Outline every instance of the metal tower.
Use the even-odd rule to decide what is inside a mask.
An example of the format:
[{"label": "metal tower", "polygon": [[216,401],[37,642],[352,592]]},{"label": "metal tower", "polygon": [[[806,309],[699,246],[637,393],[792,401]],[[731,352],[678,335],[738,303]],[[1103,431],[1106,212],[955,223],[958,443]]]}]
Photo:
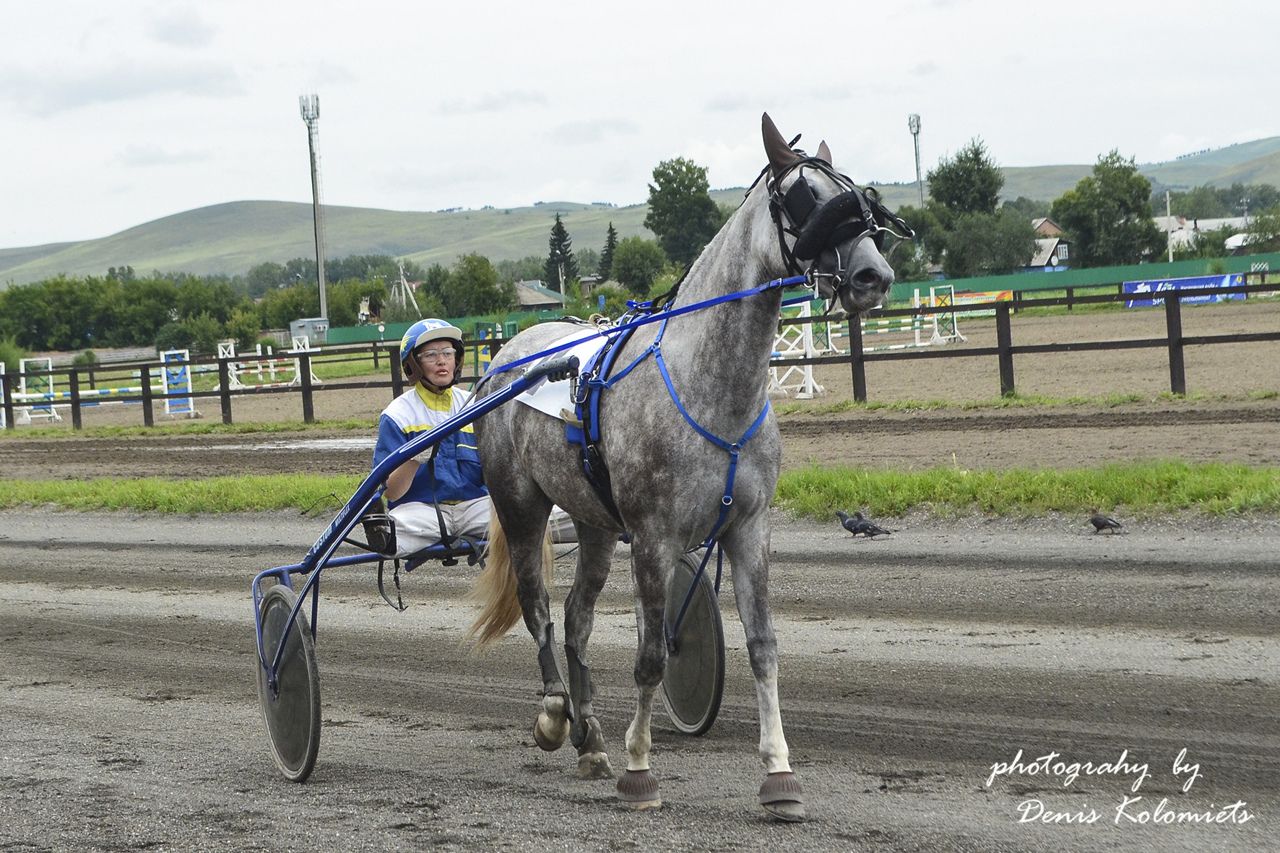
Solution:
[{"label": "metal tower", "polygon": [[324,242],[318,159],[317,150],[319,106],[318,94],[299,96],[300,111],[301,116],[308,129],[308,139],[313,200],[313,215],[319,294],[319,316],[327,321],[327,308],[324,260]]}]

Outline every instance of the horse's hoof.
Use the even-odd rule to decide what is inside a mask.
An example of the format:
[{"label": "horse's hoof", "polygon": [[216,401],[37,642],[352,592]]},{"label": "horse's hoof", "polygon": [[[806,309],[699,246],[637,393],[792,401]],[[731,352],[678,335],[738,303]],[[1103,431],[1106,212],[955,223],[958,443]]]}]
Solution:
[{"label": "horse's hoof", "polygon": [[617,781],[617,790],[619,801],[627,807],[637,810],[658,808],[662,805],[659,793],[657,778],[648,769],[640,771],[627,770]]},{"label": "horse's hoof", "polygon": [[768,774],[759,791],[759,802],[767,813],[776,819],[787,822],[798,822],[804,820],[806,815],[803,800],[802,788],[794,773],[789,771]]},{"label": "horse's hoof", "polygon": [[534,731],[534,738],[537,745],[544,751],[553,752],[559,749],[564,743],[567,737],[569,729],[569,722],[563,719],[557,722],[553,722],[552,718],[543,711],[538,717]]},{"label": "horse's hoof", "polygon": [[607,754],[603,752],[590,752],[579,755],[577,775],[582,779],[604,779],[613,778],[614,774]]}]

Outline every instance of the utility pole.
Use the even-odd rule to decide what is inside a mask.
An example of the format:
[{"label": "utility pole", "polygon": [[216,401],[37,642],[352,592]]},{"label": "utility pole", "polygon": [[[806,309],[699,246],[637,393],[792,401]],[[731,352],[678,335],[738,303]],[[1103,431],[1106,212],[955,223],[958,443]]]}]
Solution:
[{"label": "utility pole", "polygon": [[1170,191],[1166,189],[1166,216],[1168,232],[1167,233],[1167,243],[1168,259],[1171,264],[1173,261],[1173,249],[1172,242],[1173,222],[1171,212]]},{"label": "utility pole", "polygon": [[323,226],[317,149],[319,108],[318,94],[299,96],[300,111],[301,116],[308,129],[308,139],[313,200],[313,217],[317,267],[317,277],[319,292],[319,309],[320,317],[327,320],[326,284],[325,279]]},{"label": "utility pole", "polygon": [[908,126],[910,131],[913,136],[915,156],[916,178],[920,203],[920,208],[924,209],[924,200],[920,161],[919,135],[921,127],[921,122],[919,114],[910,114],[908,120]]}]

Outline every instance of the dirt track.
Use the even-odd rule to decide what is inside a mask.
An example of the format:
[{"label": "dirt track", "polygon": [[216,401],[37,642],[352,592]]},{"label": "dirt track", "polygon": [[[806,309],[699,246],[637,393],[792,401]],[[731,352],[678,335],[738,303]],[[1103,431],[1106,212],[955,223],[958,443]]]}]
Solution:
[{"label": "dirt track", "polygon": [[[473,658],[458,646],[471,609],[460,601],[473,570],[433,568],[407,578],[408,612],[398,615],[380,603],[368,569],[330,570],[320,613],[319,647],[325,722],[318,771],[303,787],[277,778],[257,713],[247,577],[262,567],[297,560],[323,522],[259,517],[160,519],[134,515],[0,514],[0,840],[3,849],[247,849],[724,849],[1011,850],[1259,850],[1273,844],[1280,813],[1280,652],[1275,615],[1280,607],[1280,522],[1211,522],[1193,531],[1149,521],[1126,536],[1093,536],[1076,519],[938,524],[908,517],[888,540],[853,541],[832,525],[786,522],[775,525],[773,592],[783,658],[782,697],[793,762],[808,791],[811,821],[797,827],[769,824],[753,803],[758,783],[754,697],[730,590],[723,590],[730,668],[722,714],[709,735],[692,740],[656,725],[654,763],[667,805],[657,813],[631,814],[615,805],[611,783],[577,781],[572,752],[541,754],[530,738],[537,684],[532,642],[516,631],[487,656]],[[619,564],[602,599],[591,653],[606,736],[617,767],[634,694],[629,682],[635,632],[626,570]],[[1020,749],[1027,761],[1056,750],[1069,762],[1147,762],[1151,775],[1125,813],[1134,815],[1168,797],[1172,809],[1214,812],[1241,800],[1251,819],[1244,824],[1161,826],[1113,822],[1135,776],[1064,780],[1022,771],[986,784],[994,763],[1011,761]],[[1034,800],[1056,810],[1099,811],[1093,825],[1019,825],[1020,805]],[[1171,768],[1183,747],[1202,775],[1185,795]],[[572,572],[564,570],[557,584],[562,599]]]},{"label": "dirt track", "polygon": [[[1254,850],[1274,848],[1280,803],[1280,519],[1135,521],[1128,536],[1092,536],[1079,517],[1035,521],[895,519],[891,538],[852,542],[832,524],[775,520],[772,588],[783,662],[781,700],[794,765],[808,791],[811,821],[796,827],[766,823],[753,801],[759,781],[753,692],[730,588],[723,591],[730,666],[722,715],[707,737],[688,739],[656,725],[654,765],[667,803],[659,813],[632,815],[616,806],[611,784],[575,780],[572,753],[541,754],[530,738],[537,686],[532,642],[518,632],[479,659],[460,649],[471,569],[423,568],[406,582],[411,610],[397,616],[379,601],[368,569],[329,570],[318,625],[325,725],[318,771],[304,787],[283,782],[272,766],[257,708],[248,579],[263,567],[297,561],[328,520],[283,517],[177,518],[10,510],[0,521],[0,849],[453,849]],[[1149,457],[1280,465],[1280,400],[1245,398],[1248,392],[1277,390],[1274,347],[1203,347],[1188,353],[1188,387],[1227,399],[1102,407],[793,414],[781,417],[787,465],[850,463],[882,467],[1070,467]],[[373,443],[367,432],[180,437],[160,431],[144,439],[0,439],[2,476],[68,478],[366,471]],[[619,563],[602,599],[590,654],[606,736],[617,768],[633,699],[634,622],[626,564]],[[1019,390],[1056,395],[1159,391],[1168,378],[1158,350],[1140,355],[1019,361]],[[1147,762],[1151,773],[1124,814],[1135,816],[1167,797],[1172,810],[1213,813],[1244,800],[1249,822],[1176,826],[1114,822],[1133,781],[1085,775],[1071,783],[1025,770],[986,784],[992,767],[1021,751],[1026,762],[1056,750],[1067,762]],[[970,399],[994,396],[995,367],[959,358],[948,375],[905,362],[869,365],[872,399]],[[1015,342],[1119,335],[1097,316],[1015,321]],[[318,417],[375,416],[389,391],[319,394]],[[1187,335],[1251,329],[1236,306],[1186,311]],[[297,397],[276,394],[236,402],[237,422],[297,417]],[[1092,825],[1019,824],[1020,804],[1057,810],[1099,815]],[[1185,794],[1171,767],[1183,748],[1202,774]],[[832,368],[818,378],[833,391],[819,405],[847,395],[848,376]],[[1274,325],[1280,302],[1247,317]],[[136,410],[85,414],[137,422]],[[561,601],[572,572],[563,570],[553,599]],[[972,345],[983,345],[981,327],[966,329]]]}]

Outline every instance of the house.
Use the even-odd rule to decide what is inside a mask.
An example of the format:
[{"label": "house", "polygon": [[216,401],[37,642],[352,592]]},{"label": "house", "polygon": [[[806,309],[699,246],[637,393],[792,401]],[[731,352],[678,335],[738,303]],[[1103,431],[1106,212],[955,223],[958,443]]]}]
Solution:
[{"label": "house", "polygon": [[564,310],[564,299],[563,295],[549,288],[540,280],[524,280],[515,282],[515,287],[520,310],[530,311],[545,310]]},{"label": "house", "polygon": [[1061,237],[1065,233],[1058,224],[1048,217],[1041,217],[1032,219],[1032,227],[1038,238],[1044,238]]},{"label": "house", "polygon": [[[1192,247],[1203,233],[1219,231],[1229,228],[1238,235],[1248,229],[1248,220],[1244,217],[1188,219],[1182,216],[1156,216],[1154,220],[1158,228],[1168,235],[1168,240],[1174,249]],[[1235,246],[1228,245],[1224,248],[1230,252],[1242,246],[1242,242]]]},{"label": "house", "polygon": [[1060,236],[1040,237],[1036,239],[1036,251],[1026,268],[1028,270],[1056,271],[1068,268],[1070,257],[1070,243]]}]

